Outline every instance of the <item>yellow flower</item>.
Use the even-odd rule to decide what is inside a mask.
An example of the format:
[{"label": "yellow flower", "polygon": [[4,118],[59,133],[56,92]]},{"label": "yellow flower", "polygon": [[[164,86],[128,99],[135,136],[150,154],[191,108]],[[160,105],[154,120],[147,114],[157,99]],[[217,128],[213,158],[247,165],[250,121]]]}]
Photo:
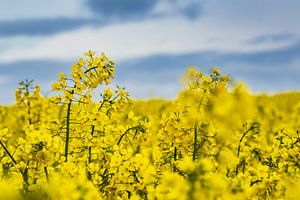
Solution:
[{"label": "yellow flower", "polygon": [[221,76],[219,75],[221,74],[219,69],[216,67],[213,69],[213,73],[217,76]]}]

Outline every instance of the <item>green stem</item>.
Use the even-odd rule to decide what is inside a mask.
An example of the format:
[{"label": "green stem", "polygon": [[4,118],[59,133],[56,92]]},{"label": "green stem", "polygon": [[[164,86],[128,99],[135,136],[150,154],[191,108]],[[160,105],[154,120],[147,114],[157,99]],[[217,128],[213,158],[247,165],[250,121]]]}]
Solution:
[{"label": "green stem", "polygon": [[44,166],[44,170],[47,181],[49,181],[49,177],[48,170],[46,166]]},{"label": "green stem", "polygon": [[[174,147],[174,161],[178,160],[177,159],[177,149],[178,148]],[[174,166],[173,171],[176,172],[176,168],[174,164]]]},{"label": "green stem", "polygon": [[66,127],[66,134],[65,149],[65,162],[67,162],[68,158],[68,149],[69,145],[70,133],[70,120],[71,108],[72,100],[70,100],[70,102],[68,104],[67,112]]},{"label": "green stem", "polygon": [[177,149],[178,148],[174,147],[174,161],[178,160],[177,159]]},{"label": "green stem", "polygon": [[120,144],[122,140],[124,136],[125,137],[127,133],[128,133],[132,130],[138,130],[139,126],[138,124],[137,126],[136,126],[129,128],[122,134],[117,143],[117,145],[121,145]]},{"label": "green stem", "polygon": [[2,142],[0,140],[0,143],[3,148],[8,155],[14,163],[15,164],[17,164],[16,160],[15,160],[8,150]]},{"label": "green stem", "polygon": [[197,149],[197,141],[198,137],[197,139],[198,135],[198,126],[197,121],[194,128],[194,141],[193,148],[194,146],[193,153],[193,161],[197,160],[196,159]]},{"label": "green stem", "polygon": [[[88,162],[91,163],[92,149],[91,145],[90,147],[89,145],[89,153]],[[92,129],[91,134],[93,137],[95,127],[96,126],[92,125]]]},{"label": "green stem", "polygon": [[28,99],[27,104],[28,107],[27,112],[29,124],[32,124],[31,115],[30,117],[31,114],[30,105],[31,107],[30,102]]},{"label": "green stem", "polygon": [[[23,178],[24,183],[23,184],[23,188],[26,195],[28,192],[28,188],[29,184],[28,179],[28,168],[26,168],[23,172],[20,168],[19,170]],[[11,154],[2,142],[0,140],[0,144],[11,159],[12,160],[14,164],[18,164],[16,160],[15,160]]]},{"label": "green stem", "polygon": [[21,172],[23,179],[24,183],[23,184],[23,188],[26,195],[28,192],[29,183],[28,178],[28,168],[27,168],[23,171],[25,172]]},{"label": "green stem", "polygon": [[247,134],[248,133],[252,130],[252,127],[250,128],[246,131],[245,131],[239,141],[238,152],[237,153],[238,157],[239,157],[241,146],[241,144],[244,138]]}]

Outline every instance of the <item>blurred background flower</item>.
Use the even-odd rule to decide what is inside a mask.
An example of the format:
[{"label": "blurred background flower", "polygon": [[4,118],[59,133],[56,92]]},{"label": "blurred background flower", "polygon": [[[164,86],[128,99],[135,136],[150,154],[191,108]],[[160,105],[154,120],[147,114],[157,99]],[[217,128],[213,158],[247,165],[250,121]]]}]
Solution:
[{"label": "blurred background flower", "polygon": [[300,1],[296,0],[283,1],[279,0],[226,0],[222,1],[212,0],[80,0],[9,0],[0,0],[0,104],[14,102],[14,91],[18,86],[18,82],[25,79],[34,79],[36,83],[41,85],[45,93],[50,90],[51,82],[55,81],[57,72],[68,72],[73,62],[87,50],[91,49],[99,52],[103,51],[111,58],[117,62],[116,78],[115,82],[127,88],[133,97],[138,98],[158,97],[173,98],[180,89],[179,79],[190,65],[194,65],[206,71],[218,65],[223,73],[229,73],[235,81],[241,80],[247,83],[253,92],[274,92],[300,89],[300,38],[299,13]]}]

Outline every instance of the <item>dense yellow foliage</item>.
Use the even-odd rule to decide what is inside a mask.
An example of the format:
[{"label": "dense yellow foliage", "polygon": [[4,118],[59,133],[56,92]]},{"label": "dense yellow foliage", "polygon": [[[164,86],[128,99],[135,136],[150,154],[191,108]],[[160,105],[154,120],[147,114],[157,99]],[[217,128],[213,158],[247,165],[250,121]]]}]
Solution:
[{"label": "dense yellow foliage", "polygon": [[[72,66],[72,72],[68,75],[61,73],[58,80],[53,84],[53,95],[47,98],[40,95],[40,88],[29,81],[21,82],[20,87],[16,92],[16,105],[0,107],[0,199],[176,199],[299,199],[300,183],[299,137],[300,119],[300,93],[290,93],[271,96],[250,94],[243,85],[238,85],[231,91],[227,90],[228,76],[223,76],[216,67],[208,76],[193,68],[189,70],[185,78],[189,85],[172,101],[161,100],[133,101],[125,90],[118,86],[114,89],[107,87],[114,75],[114,62],[102,54],[98,57],[93,51],[89,51]],[[103,88],[98,102],[92,101],[93,90],[101,84]]]}]

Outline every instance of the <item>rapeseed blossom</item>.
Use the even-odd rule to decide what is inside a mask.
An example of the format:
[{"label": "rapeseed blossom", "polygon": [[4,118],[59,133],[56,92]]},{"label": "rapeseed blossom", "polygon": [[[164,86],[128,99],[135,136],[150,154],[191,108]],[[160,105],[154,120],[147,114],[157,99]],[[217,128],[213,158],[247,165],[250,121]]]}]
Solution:
[{"label": "rapeseed blossom", "polygon": [[[0,199],[164,199],[298,199],[300,162],[299,158],[300,140],[299,130],[300,95],[296,93],[275,96],[251,95],[243,85],[236,85],[232,90],[228,90],[229,75],[223,75],[218,68],[214,68],[210,74],[206,74],[194,68],[189,69],[186,76],[187,87],[173,101],[156,100],[140,101],[132,100],[125,88],[118,86],[114,88],[110,85],[115,73],[115,63],[103,53],[98,56],[95,51],[89,51],[72,66],[71,74],[60,73],[52,86],[53,96],[43,98],[40,86],[35,86],[31,80],[22,81],[16,92],[16,104],[11,106],[0,106]],[[106,87],[98,94],[98,101],[93,100],[94,90],[101,85]]]}]

